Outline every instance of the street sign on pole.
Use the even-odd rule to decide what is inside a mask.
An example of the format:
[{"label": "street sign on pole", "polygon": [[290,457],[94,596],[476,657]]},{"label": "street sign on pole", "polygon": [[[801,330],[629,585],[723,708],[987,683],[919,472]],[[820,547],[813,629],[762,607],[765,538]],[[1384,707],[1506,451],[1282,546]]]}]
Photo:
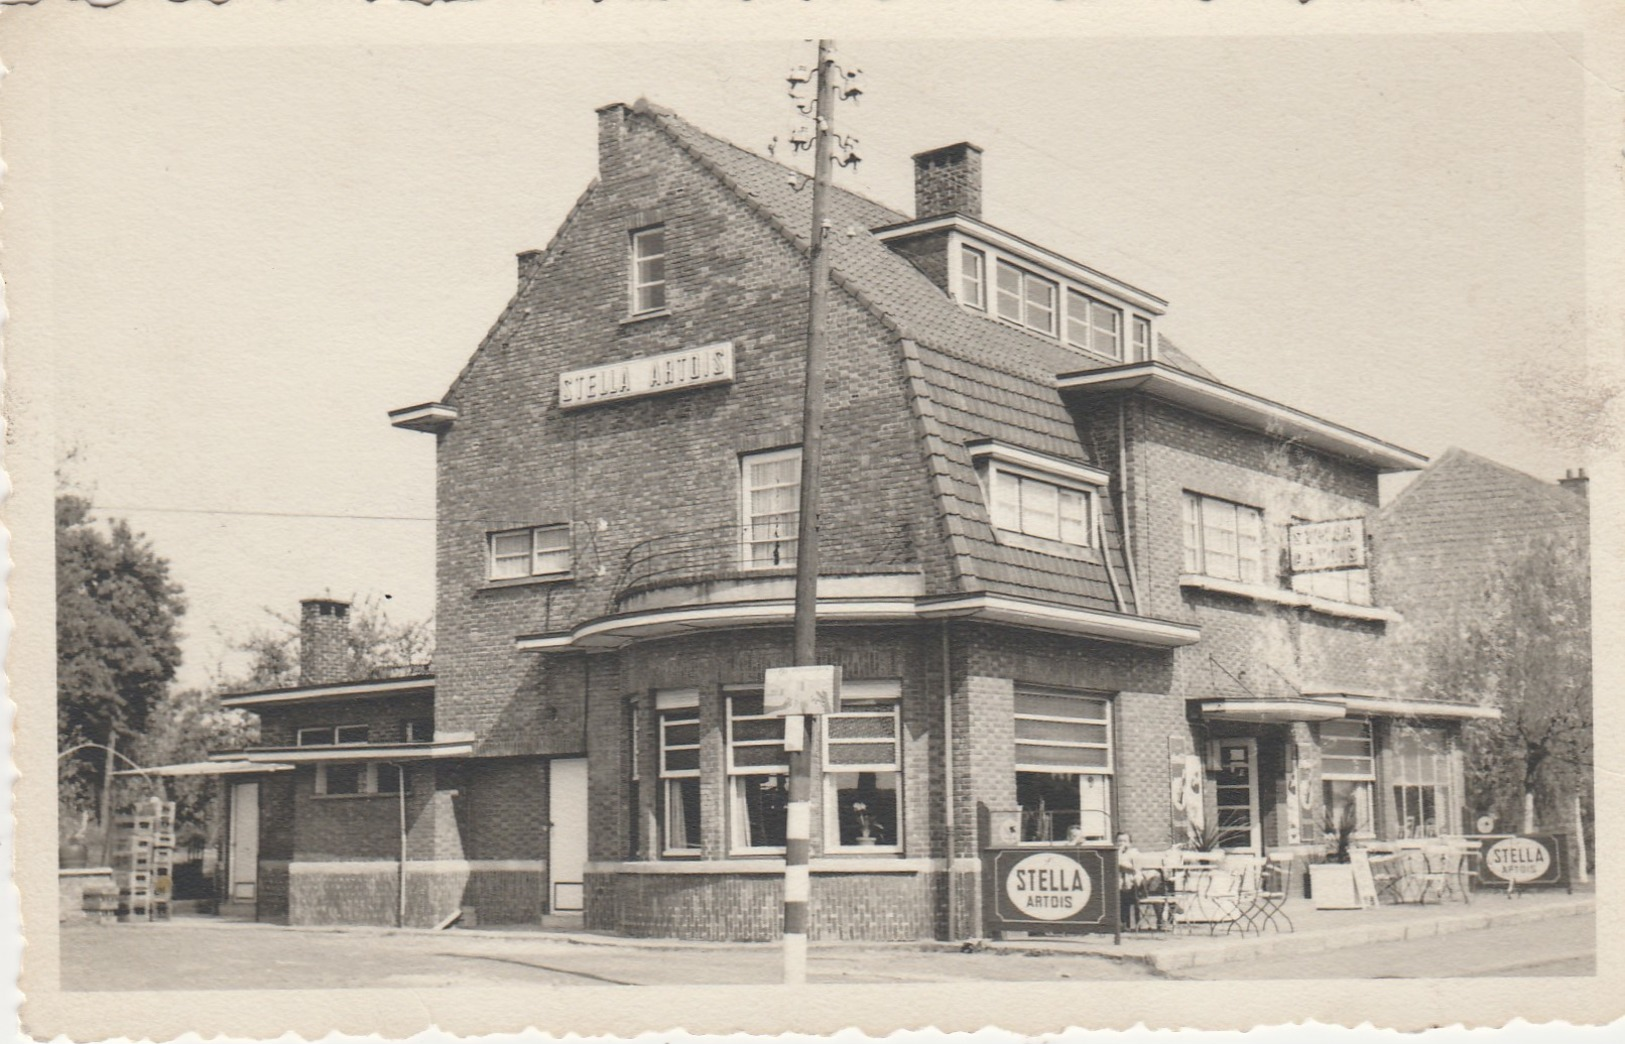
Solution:
[{"label": "street sign on pole", "polygon": [[830,665],[811,665],[766,669],[764,683],[763,714],[789,716],[795,715],[814,716],[834,713],[838,708],[842,675],[842,667]]}]

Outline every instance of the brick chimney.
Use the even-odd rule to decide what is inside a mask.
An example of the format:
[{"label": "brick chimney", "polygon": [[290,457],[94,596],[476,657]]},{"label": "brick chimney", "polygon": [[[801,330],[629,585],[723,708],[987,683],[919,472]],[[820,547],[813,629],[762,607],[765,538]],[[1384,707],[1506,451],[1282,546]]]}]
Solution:
[{"label": "brick chimney", "polygon": [[1559,485],[1583,497],[1588,497],[1588,476],[1584,468],[1567,469],[1564,477],[1557,481]]},{"label": "brick chimney", "polygon": [[982,211],[982,149],[968,142],[954,144],[914,155],[915,177],[916,219],[955,213],[980,220]]},{"label": "brick chimney", "polygon": [[596,110],[598,119],[599,176],[604,176],[617,162],[627,135],[627,126],[632,114],[632,109],[624,103],[612,103]]},{"label": "brick chimney", "polygon": [[349,602],[318,598],[301,600],[299,685],[304,686],[319,685],[349,680],[347,647]]}]

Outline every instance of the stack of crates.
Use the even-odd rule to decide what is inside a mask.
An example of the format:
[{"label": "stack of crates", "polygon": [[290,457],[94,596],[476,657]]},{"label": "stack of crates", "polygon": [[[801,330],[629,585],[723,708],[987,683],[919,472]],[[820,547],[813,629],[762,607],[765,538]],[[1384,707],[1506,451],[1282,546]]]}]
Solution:
[{"label": "stack of crates", "polygon": [[132,814],[116,816],[115,821],[117,832],[113,862],[114,875],[119,891],[120,912],[128,917],[149,920],[169,917],[172,894],[175,838],[175,803],[151,798],[138,804]]}]

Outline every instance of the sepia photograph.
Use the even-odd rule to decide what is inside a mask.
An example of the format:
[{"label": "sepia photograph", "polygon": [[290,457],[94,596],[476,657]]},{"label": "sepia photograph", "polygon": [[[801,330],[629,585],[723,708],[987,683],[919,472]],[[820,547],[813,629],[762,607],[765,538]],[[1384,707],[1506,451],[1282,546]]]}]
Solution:
[{"label": "sepia photograph", "polygon": [[1604,541],[1619,416],[1615,181],[1598,207],[1596,150],[1619,156],[1618,29],[1580,3],[1483,23],[1403,4],[1373,26],[1309,3],[1261,20],[1193,1],[1181,18],[1085,21],[1084,6],[1016,5],[930,30],[918,5],[872,6],[873,17],[679,23],[678,4],[523,13],[501,5],[95,5],[49,1],[4,9],[6,363],[17,833],[26,1032],[40,1038],[419,1032],[799,1032],[1152,1027],[1238,1029],[1306,1020],[1400,1028],[1617,1018],[1618,961],[1609,951],[1607,773],[1597,772],[1592,648],[1606,646],[1619,546]]}]

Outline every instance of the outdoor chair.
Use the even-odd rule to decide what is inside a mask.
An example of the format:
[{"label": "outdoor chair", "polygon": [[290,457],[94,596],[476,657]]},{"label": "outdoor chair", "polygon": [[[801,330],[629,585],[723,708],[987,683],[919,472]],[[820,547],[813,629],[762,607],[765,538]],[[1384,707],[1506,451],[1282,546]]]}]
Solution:
[{"label": "outdoor chair", "polygon": [[1251,905],[1245,914],[1248,925],[1260,934],[1267,930],[1282,931],[1295,931],[1293,924],[1284,908],[1289,892],[1293,857],[1291,853],[1270,853],[1258,868],[1258,886]]},{"label": "outdoor chair", "polygon": [[1470,902],[1470,882],[1467,876],[1468,861],[1466,852],[1462,847],[1447,843],[1425,846],[1420,853],[1425,869],[1416,875],[1419,891],[1417,903],[1426,903],[1430,895],[1437,896],[1441,903],[1454,894],[1464,902]]},{"label": "outdoor chair", "polygon": [[[1177,872],[1181,864],[1180,853],[1175,849],[1161,854],[1161,861],[1150,863],[1136,871],[1133,883],[1133,929],[1163,931],[1173,926],[1178,910],[1176,887]],[[1148,920],[1153,924],[1151,929],[1145,928]]]}]

